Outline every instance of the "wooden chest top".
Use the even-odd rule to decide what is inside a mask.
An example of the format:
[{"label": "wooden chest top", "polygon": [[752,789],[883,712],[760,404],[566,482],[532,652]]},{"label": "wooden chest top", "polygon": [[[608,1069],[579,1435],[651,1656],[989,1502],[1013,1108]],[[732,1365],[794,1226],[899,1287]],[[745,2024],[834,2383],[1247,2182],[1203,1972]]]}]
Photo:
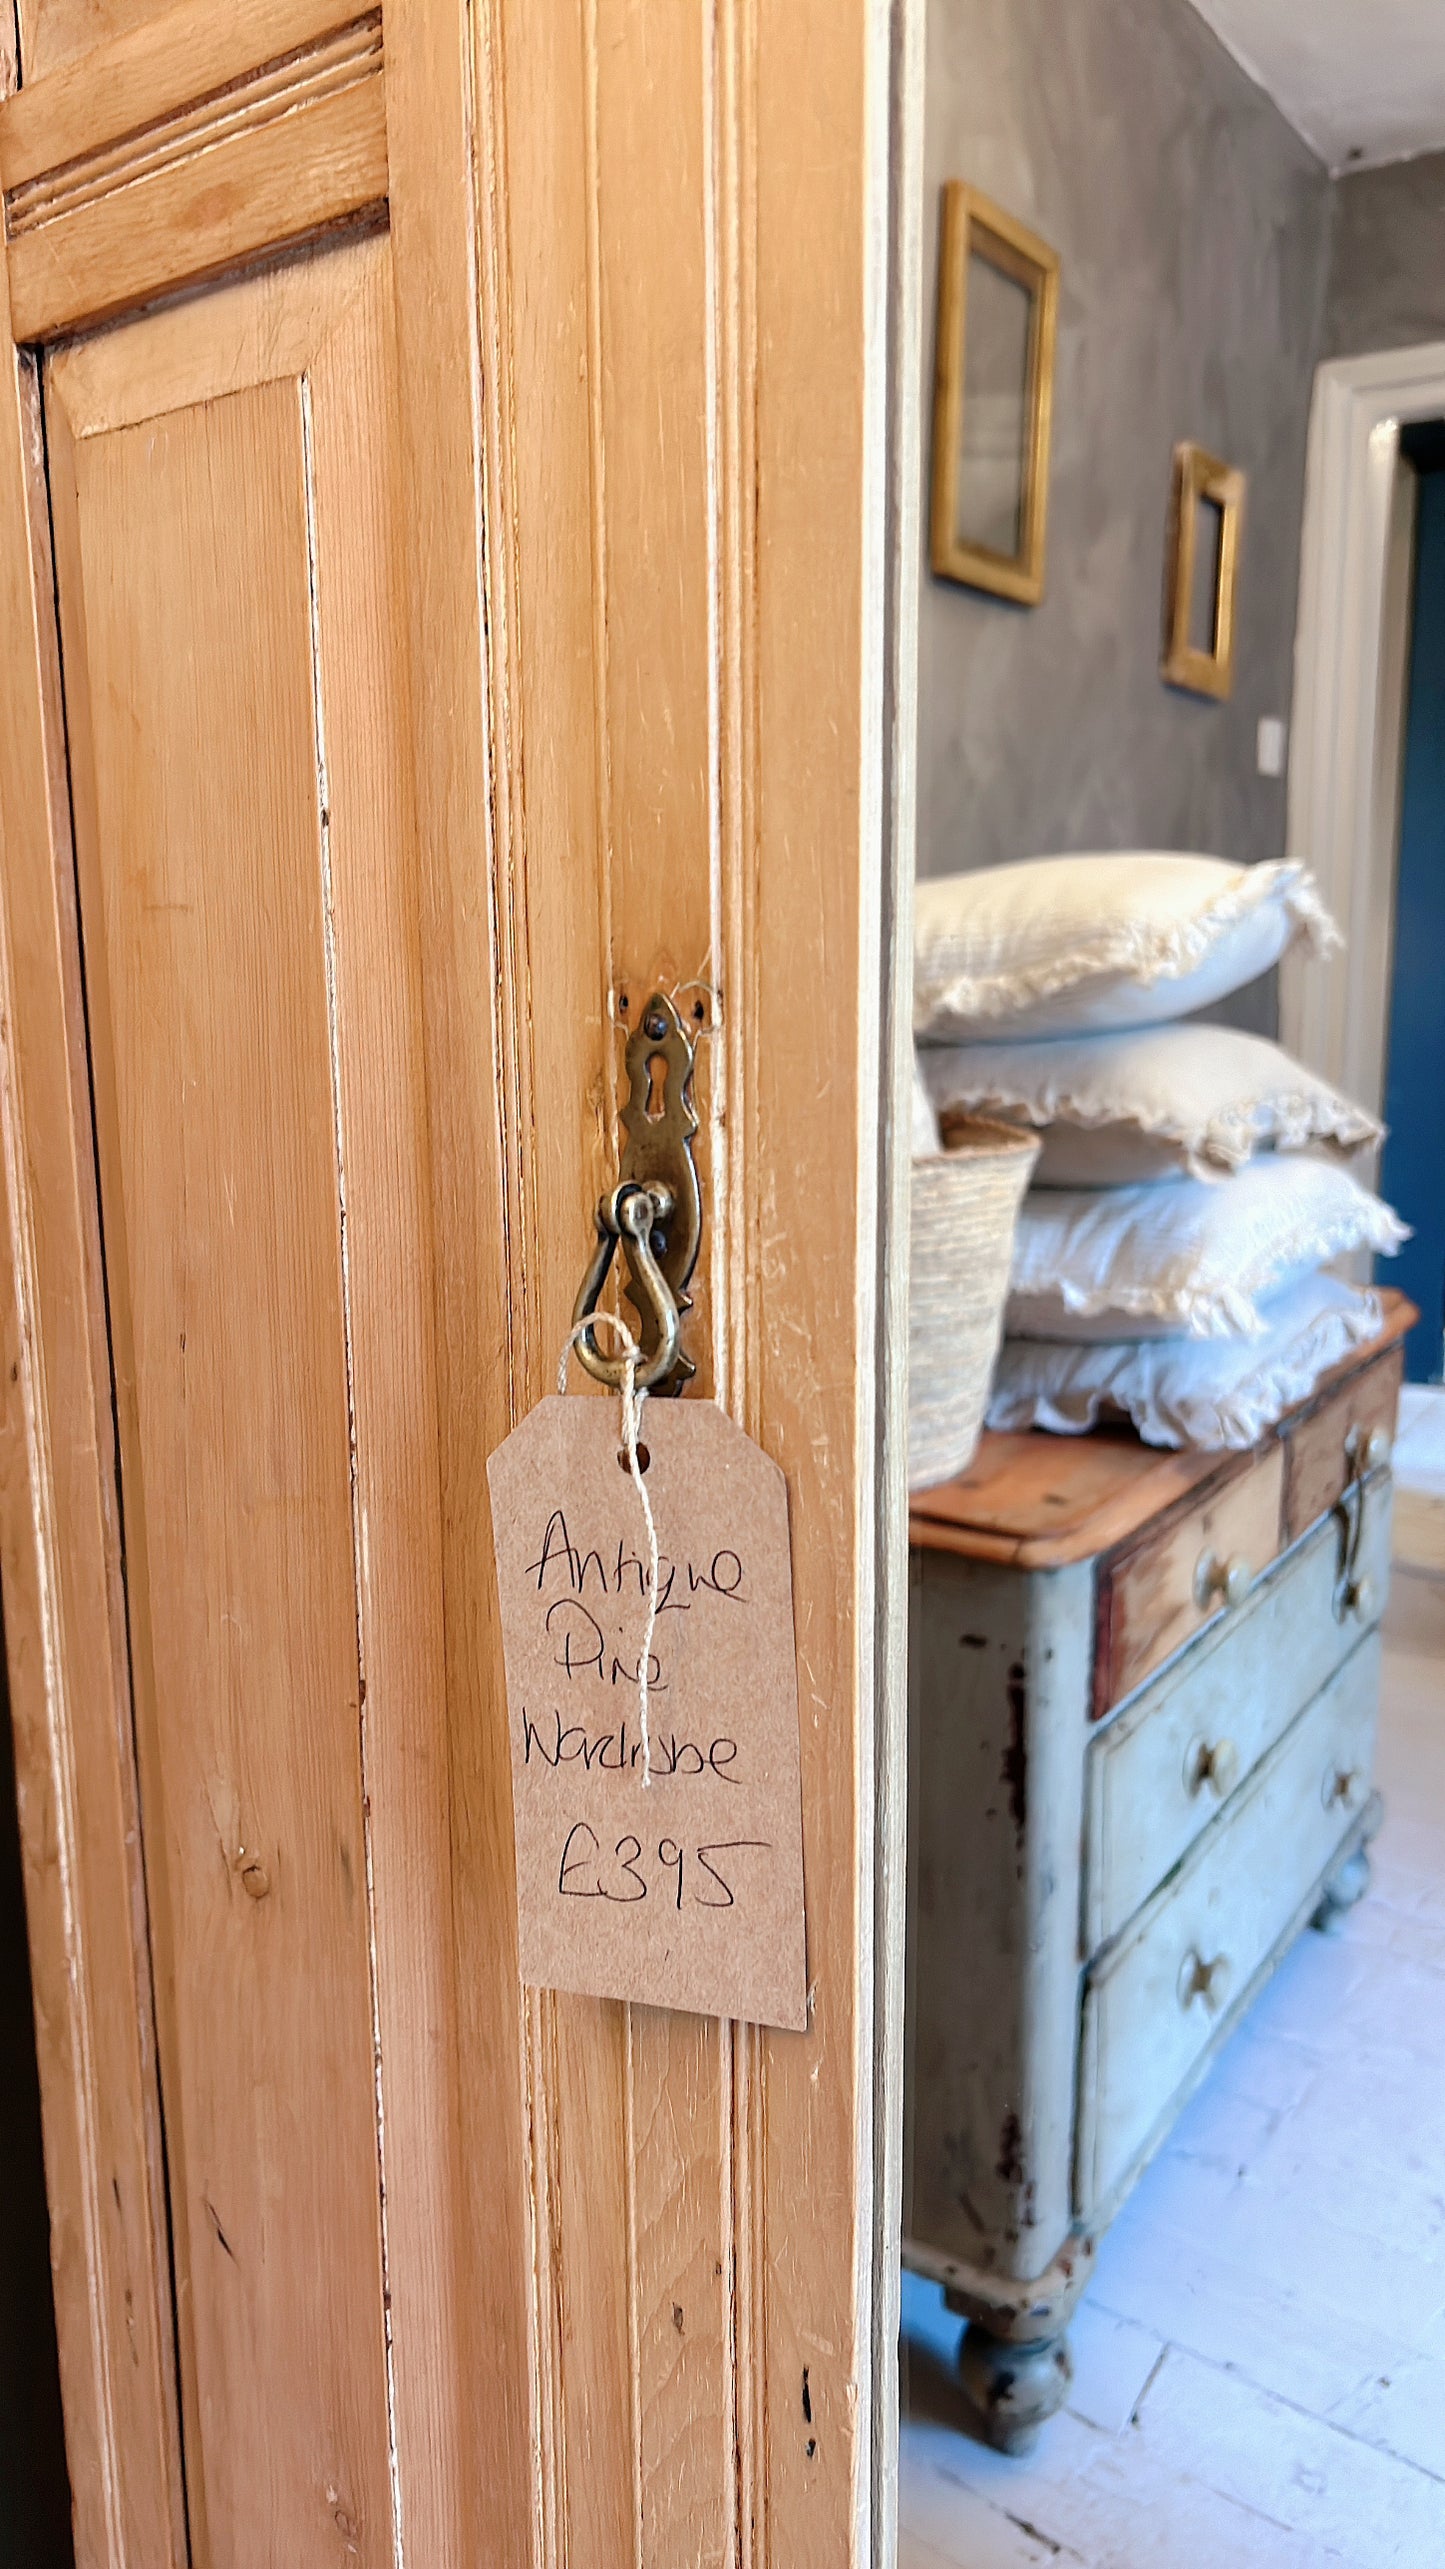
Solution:
[{"label": "wooden chest top", "polygon": [[1259,1445],[1245,1453],[1153,1449],[1122,1425],[1071,1437],[1042,1432],[984,1433],[970,1470],[936,1489],[916,1494],[910,1504],[910,1544],[1034,1570],[1059,1567],[1129,1547],[1176,1510],[1193,1514],[1222,1501],[1230,1483],[1255,1472],[1262,1458],[1283,1446],[1280,1542],[1291,1541],[1334,1503],[1349,1473],[1343,1447],[1351,1427],[1392,1427],[1402,1362],[1398,1345],[1418,1315],[1402,1293],[1384,1292],[1385,1322],[1380,1333],[1321,1378],[1308,1400],[1289,1412]]}]

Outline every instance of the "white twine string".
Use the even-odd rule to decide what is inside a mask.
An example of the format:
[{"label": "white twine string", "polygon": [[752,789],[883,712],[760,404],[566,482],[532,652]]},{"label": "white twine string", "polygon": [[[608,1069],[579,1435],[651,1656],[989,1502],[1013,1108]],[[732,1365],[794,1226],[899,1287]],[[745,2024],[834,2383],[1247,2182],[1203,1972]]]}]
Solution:
[{"label": "white twine string", "polygon": [[611,1325],[623,1343],[625,1374],[621,1388],[622,1436],[631,1477],[640,1502],[647,1532],[649,1558],[646,1614],[639,1670],[639,1718],[644,1788],[652,1784],[649,1717],[649,1670],[656,1624],[659,1581],[659,1551],[654,1517],[639,1458],[638,1429],[646,1389],[637,1389],[636,1374],[642,1351],[625,1322],[612,1312],[598,1309],[571,1326],[559,1358],[557,1393],[567,1395],[569,1358],[576,1343],[600,1321]]}]

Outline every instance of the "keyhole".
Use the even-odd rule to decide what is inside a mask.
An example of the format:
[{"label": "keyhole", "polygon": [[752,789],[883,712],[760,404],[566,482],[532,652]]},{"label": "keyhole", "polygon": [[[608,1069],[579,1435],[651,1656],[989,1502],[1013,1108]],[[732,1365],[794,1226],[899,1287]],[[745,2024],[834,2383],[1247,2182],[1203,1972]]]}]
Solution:
[{"label": "keyhole", "polygon": [[658,1121],[663,1119],[668,1066],[665,1054],[657,1053],[650,1056],[647,1063],[648,1077],[648,1090],[645,1111],[649,1120]]}]

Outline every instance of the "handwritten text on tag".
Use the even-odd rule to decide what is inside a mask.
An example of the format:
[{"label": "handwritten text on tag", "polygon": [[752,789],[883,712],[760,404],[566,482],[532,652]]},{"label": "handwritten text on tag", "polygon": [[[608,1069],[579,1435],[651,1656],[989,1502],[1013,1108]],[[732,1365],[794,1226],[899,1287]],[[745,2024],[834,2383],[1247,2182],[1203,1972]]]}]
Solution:
[{"label": "handwritten text on tag", "polygon": [[522,1978],[534,1984],[800,2029],[807,2023],[798,1726],[787,1499],[783,1475],[714,1402],[688,1399],[646,1403],[640,1432],[660,1554],[656,1619],[648,1666],[646,1760],[638,1696],[650,1557],[637,1491],[621,1455],[617,1401],[579,1395],[543,1400],[488,1463],[504,1641],[513,1772]]}]

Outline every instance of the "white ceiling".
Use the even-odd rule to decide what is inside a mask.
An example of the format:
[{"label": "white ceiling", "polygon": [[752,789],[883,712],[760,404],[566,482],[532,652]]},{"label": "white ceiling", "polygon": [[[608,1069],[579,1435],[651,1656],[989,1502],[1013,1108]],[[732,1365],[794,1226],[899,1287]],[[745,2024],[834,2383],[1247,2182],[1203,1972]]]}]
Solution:
[{"label": "white ceiling", "polygon": [[1445,0],[1194,0],[1195,6],[1248,74],[1267,92],[1331,171],[1396,160],[1445,145]]}]

